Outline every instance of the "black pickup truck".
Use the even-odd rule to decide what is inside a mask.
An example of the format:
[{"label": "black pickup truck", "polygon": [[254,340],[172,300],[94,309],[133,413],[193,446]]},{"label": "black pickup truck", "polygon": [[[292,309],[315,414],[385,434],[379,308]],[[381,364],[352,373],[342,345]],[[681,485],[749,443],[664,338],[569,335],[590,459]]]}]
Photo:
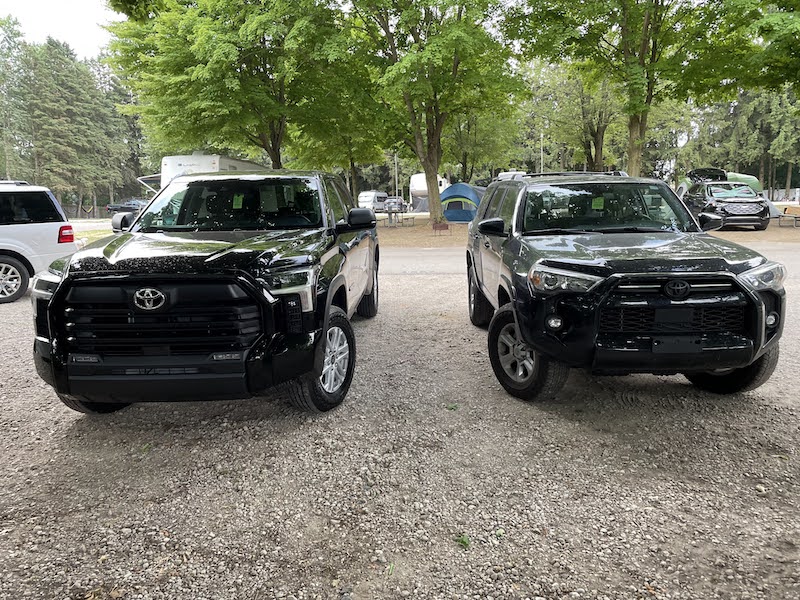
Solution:
[{"label": "black pickup truck", "polygon": [[598,174],[552,175],[542,174],[495,182],[488,188],[470,228],[466,255],[469,287],[469,313],[473,325],[489,325],[488,352],[495,375],[507,392],[524,399],[555,396],[565,382],[569,368],[582,368],[598,374],[625,374],[637,372],[684,375],[697,387],[716,393],[733,393],[756,388],[770,377],[777,362],[785,312],[784,267],[753,251],[705,233],[724,224],[717,214],[700,213],[698,222],[663,181]]},{"label": "black pickup truck", "polygon": [[379,249],[373,211],[355,207],[344,185],[332,175],[316,172],[273,171],[252,173],[193,175],[174,179],[141,214],[118,213],[112,221],[117,234],[54,263],[34,280],[32,296],[35,318],[34,358],[39,373],[69,408],[88,413],[109,413],[135,402],[228,399],[257,396],[280,384],[296,407],[322,412],[340,405],[350,387],[356,361],[355,340],[349,319],[355,312],[368,318],[377,314]]}]

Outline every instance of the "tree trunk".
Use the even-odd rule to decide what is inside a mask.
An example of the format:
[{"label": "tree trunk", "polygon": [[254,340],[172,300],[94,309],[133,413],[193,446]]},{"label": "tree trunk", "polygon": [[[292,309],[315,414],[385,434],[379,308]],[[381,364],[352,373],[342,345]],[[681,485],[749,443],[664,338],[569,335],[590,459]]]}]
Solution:
[{"label": "tree trunk", "polygon": [[793,162],[789,162],[787,166],[787,173],[785,185],[785,195],[783,199],[785,202],[789,199],[791,187],[792,177],[793,168],[794,164]]},{"label": "tree trunk", "polygon": [[92,194],[92,212],[91,214],[93,219],[98,217],[97,216],[97,195],[95,191],[93,191]]},{"label": "tree trunk", "polygon": [[358,184],[357,171],[356,166],[352,157],[350,157],[349,166],[350,178],[351,192],[354,199],[358,199],[359,188]]},{"label": "tree trunk", "polygon": [[640,113],[642,114],[630,115],[628,126],[629,130],[628,151],[628,167],[627,172],[631,176],[637,177],[641,175],[642,167],[643,144],[647,126],[647,113]]},{"label": "tree trunk", "polygon": [[468,166],[468,156],[467,152],[463,152],[461,159],[461,170],[460,177],[462,182],[467,182],[471,177],[469,179],[467,178]]},{"label": "tree trunk", "polygon": [[439,223],[443,221],[443,214],[438,184],[438,165],[434,165],[431,161],[427,160],[423,162],[423,167],[426,177],[426,182],[428,194],[428,200],[431,223]]},{"label": "tree trunk", "polygon": [[594,148],[594,154],[592,170],[596,172],[602,172],[604,169],[603,159],[604,141],[604,136],[606,128],[605,126],[599,126],[596,131],[592,141]]},{"label": "tree trunk", "polygon": [[759,160],[759,180],[763,186],[767,186],[767,182],[765,179],[765,154],[762,153]]}]

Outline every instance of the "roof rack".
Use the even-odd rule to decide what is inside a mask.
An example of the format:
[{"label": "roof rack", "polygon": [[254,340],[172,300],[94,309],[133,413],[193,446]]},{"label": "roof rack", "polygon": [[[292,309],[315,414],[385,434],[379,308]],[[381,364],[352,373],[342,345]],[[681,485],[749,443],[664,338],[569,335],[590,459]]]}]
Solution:
[{"label": "roof rack", "polygon": [[520,180],[524,178],[535,177],[577,176],[598,175],[625,177],[629,176],[625,171],[617,170],[612,171],[599,172],[585,171],[544,172],[534,173],[529,173],[518,171],[501,172],[494,180]]},{"label": "roof rack", "polygon": [[17,185],[30,185],[27,181],[21,180],[0,180],[0,184]]}]

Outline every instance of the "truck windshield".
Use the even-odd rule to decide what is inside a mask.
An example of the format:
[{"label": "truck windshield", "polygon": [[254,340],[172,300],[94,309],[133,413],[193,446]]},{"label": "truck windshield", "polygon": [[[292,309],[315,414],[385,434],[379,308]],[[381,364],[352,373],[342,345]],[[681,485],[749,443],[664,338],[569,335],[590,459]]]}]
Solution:
[{"label": "truck windshield", "polygon": [[141,216],[132,230],[142,232],[169,231],[212,231],[310,228],[322,226],[323,220],[317,183],[313,179],[277,177],[258,179],[217,179],[192,181],[188,183],[174,182],[166,188]]},{"label": "truck windshield", "polygon": [[665,185],[657,184],[624,182],[620,183],[595,183],[543,184],[529,187],[524,203],[522,228],[525,233],[546,229],[573,229],[585,231],[615,231],[620,233],[643,231],[698,231],[697,225],[686,209]]}]

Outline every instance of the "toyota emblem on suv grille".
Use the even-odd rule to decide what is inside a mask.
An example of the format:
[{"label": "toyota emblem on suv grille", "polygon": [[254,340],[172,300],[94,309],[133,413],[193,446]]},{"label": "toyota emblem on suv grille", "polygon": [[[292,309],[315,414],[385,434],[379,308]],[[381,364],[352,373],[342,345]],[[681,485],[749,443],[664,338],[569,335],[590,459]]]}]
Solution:
[{"label": "toyota emblem on suv grille", "polygon": [[691,287],[689,283],[683,280],[670,280],[663,286],[664,293],[670,298],[678,300],[686,298],[689,294],[691,290]]},{"label": "toyota emblem on suv grille", "polygon": [[140,309],[145,310],[156,310],[162,307],[166,302],[166,295],[162,292],[154,288],[141,288],[134,293],[133,300],[135,306]]}]

